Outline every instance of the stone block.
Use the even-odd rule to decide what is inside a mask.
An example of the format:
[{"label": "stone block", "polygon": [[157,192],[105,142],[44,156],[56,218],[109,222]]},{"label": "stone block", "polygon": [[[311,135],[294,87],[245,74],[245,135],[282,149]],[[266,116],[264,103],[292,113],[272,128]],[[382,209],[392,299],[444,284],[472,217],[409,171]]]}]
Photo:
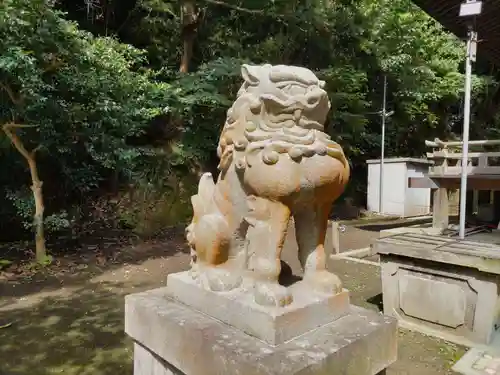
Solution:
[{"label": "stone block", "polygon": [[425,227],[411,227],[407,226],[405,227],[400,227],[381,230],[379,234],[379,238],[387,237],[399,234],[409,233],[421,235],[425,236],[430,235],[438,235],[443,231],[439,228]]},{"label": "stone block", "polygon": [[453,366],[452,371],[465,375],[500,375],[500,358],[498,350],[494,351],[485,350],[477,348],[472,348]]},{"label": "stone block", "polygon": [[349,294],[347,290],[335,295],[326,294],[315,292],[300,281],[289,287],[294,299],[293,303],[284,307],[277,307],[263,306],[255,303],[252,291],[252,283],[248,281],[247,286],[228,292],[219,293],[200,288],[187,271],[168,275],[167,289],[171,296],[181,302],[199,311],[237,328],[272,345],[277,345],[348,314],[350,309]]},{"label": "stone block", "polygon": [[421,236],[414,234],[401,234],[377,240],[374,247],[380,256],[381,262],[384,313],[398,318],[401,326],[415,330],[466,346],[489,344],[499,322],[499,309],[500,305],[499,292],[499,255],[490,245],[433,236]]},{"label": "stone block", "polygon": [[137,343],[134,343],[134,375],[184,375],[179,370],[174,367],[157,355],[149,351],[148,349]]},{"label": "stone block", "polygon": [[209,316],[187,306],[172,298],[166,287],[142,293],[133,294],[126,297],[125,320],[125,331],[135,340],[135,375],[234,375],[238,374],[251,375],[276,375],[280,374],[293,375],[319,374],[342,375],[374,375],[380,373],[397,359],[397,327],[396,320],[371,311],[352,306],[348,315],[310,331],[296,338],[276,346],[267,343]]}]

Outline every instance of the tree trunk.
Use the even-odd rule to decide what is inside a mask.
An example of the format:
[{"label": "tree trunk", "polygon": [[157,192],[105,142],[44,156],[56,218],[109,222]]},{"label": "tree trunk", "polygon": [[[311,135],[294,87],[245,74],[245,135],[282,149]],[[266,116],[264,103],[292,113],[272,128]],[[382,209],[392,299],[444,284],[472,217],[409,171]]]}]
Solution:
[{"label": "tree trunk", "polygon": [[13,129],[18,128],[32,127],[30,126],[10,123],[3,126],[4,131],[16,149],[25,159],[28,165],[32,182],[31,190],[32,190],[35,203],[35,211],[33,220],[35,231],[36,260],[40,263],[45,263],[47,260],[47,254],[44,231],[44,205],[42,187],[43,183],[39,178],[35,155],[36,149],[30,152],[28,152],[20,139]]},{"label": "tree trunk", "polygon": [[37,262],[42,263],[46,261],[47,257],[47,253],[45,241],[44,228],[44,204],[42,188],[43,182],[39,179],[36,161],[33,154],[33,159],[27,161],[28,163],[32,180],[32,184],[31,188],[33,193],[35,204],[34,224],[35,228],[35,235],[36,257]]},{"label": "tree trunk", "polygon": [[181,0],[181,35],[183,43],[183,52],[181,60],[180,69],[179,69],[181,73],[186,73],[188,72],[193,53],[193,49],[194,43],[199,26],[203,17],[203,10],[197,6],[195,0]]},{"label": "tree trunk", "polygon": [[192,32],[188,35],[184,35],[183,38],[183,54],[181,59],[180,70],[181,73],[187,73],[189,70],[189,66],[192,56],[193,52],[193,48],[195,36]]}]

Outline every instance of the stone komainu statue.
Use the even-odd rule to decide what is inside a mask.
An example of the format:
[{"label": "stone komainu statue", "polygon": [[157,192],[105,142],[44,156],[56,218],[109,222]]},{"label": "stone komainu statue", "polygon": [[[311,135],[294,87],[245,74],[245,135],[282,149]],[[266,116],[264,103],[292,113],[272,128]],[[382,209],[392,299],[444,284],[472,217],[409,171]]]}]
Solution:
[{"label": "stone komainu statue", "polygon": [[186,231],[188,242],[193,252],[192,274],[202,286],[214,291],[228,291],[241,286],[243,280],[252,280],[255,300],[258,304],[283,306],[292,302],[293,297],[285,287],[278,284],[281,253],[290,217],[294,218],[300,261],[304,270],[304,280],[312,289],[334,294],[341,290],[341,283],[338,277],[326,270],[326,257],[324,242],[331,205],[342,193],[349,178],[350,169],[341,147],[324,132],[324,123],[331,105],[323,84],[309,69],[299,67],[267,64],[262,66],[242,65],[242,74],[244,82],[232,107],[228,110],[227,119],[220,137],[218,148],[220,176],[215,184],[211,173],[204,174],[200,180],[197,195],[192,197],[194,216]]}]

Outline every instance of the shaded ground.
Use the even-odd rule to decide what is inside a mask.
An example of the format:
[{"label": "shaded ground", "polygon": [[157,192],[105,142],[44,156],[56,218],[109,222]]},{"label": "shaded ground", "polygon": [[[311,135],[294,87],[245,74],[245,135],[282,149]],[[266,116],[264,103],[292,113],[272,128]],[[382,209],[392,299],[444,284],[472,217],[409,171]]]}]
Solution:
[{"label": "shaded ground", "polygon": [[345,232],[339,234],[339,240],[341,252],[363,248],[370,246],[373,241],[379,237],[379,232],[377,231],[368,230],[355,227],[347,226]]},{"label": "shaded ground", "polygon": [[[78,261],[78,257],[67,261],[73,264],[71,273],[62,273],[58,269],[25,279],[21,276],[0,280],[0,326],[5,322],[13,322],[12,326],[0,330],[0,375],[13,375],[17,374],[42,375],[56,374],[75,375],[101,375],[132,374],[132,360],[131,341],[123,334],[123,298],[126,294],[165,285],[167,274],[188,268],[189,258],[182,232],[171,233],[166,239],[128,245],[117,251],[108,250],[104,261],[96,257]],[[388,370],[389,375],[435,375],[452,374],[449,366],[463,354],[464,350],[440,340],[407,331],[400,330],[399,361]],[[332,270],[340,275],[351,293],[353,303],[372,309],[379,309],[381,288],[378,267],[346,261],[340,260],[331,263]],[[353,249],[367,246],[377,233],[349,227],[341,238],[342,246]],[[292,254],[285,254],[286,259],[295,271],[298,265]]]},{"label": "shaded ground", "polygon": [[[388,369],[387,375],[450,375],[455,374],[450,368],[459,358],[465,354],[465,349],[439,339],[426,336],[416,332],[400,329],[399,333],[398,354],[398,361]],[[369,309],[382,310],[382,301],[379,268],[374,266],[347,261],[337,261],[331,263],[331,269],[339,274],[345,285],[351,292],[352,303]]]}]

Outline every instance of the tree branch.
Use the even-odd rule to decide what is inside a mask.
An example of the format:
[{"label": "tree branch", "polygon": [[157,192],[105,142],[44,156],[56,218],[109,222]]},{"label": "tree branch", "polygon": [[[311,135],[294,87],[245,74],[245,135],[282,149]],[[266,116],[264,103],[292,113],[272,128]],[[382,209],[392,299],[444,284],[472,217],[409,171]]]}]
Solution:
[{"label": "tree branch", "polygon": [[4,132],[10,140],[19,153],[29,162],[31,162],[37,149],[36,149],[31,152],[28,151],[21,140],[13,130],[17,128],[28,128],[37,127],[34,125],[25,125],[12,123],[4,124],[2,128]]},{"label": "tree branch", "polygon": [[0,88],[2,88],[7,94],[10,99],[14,105],[18,106],[18,105],[22,104],[22,100],[21,98],[17,98],[12,89],[10,86],[2,82],[0,82]]},{"label": "tree branch", "polygon": [[19,124],[11,122],[3,125],[4,129],[6,127],[10,129],[17,128],[35,128],[39,126],[37,125],[35,125]]},{"label": "tree branch", "polygon": [[231,4],[229,4],[223,1],[219,0],[202,0],[206,3],[210,4],[224,7],[235,10],[241,12],[252,14],[264,14],[264,10],[260,9],[250,9]]},{"label": "tree branch", "polygon": [[40,179],[38,172],[38,168],[35,157],[35,154],[38,149],[38,146],[30,152],[27,151],[22,141],[16,133],[14,129],[19,128],[24,128],[37,127],[33,125],[25,125],[12,123],[3,124],[2,128],[5,133],[19,153],[24,157],[28,166],[32,182],[31,189],[33,193],[35,208],[35,213],[33,217],[33,222],[36,232],[35,236],[36,256],[37,261],[41,263],[47,262],[47,251],[45,242],[44,227],[44,207],[42,187],[43,183]]},{"label": "tree branch", "polygon": [[43,146],[41,145],[36,146],[33,150],[32,150],[30,154],[34,157],[36,153],[37,152],[43,148]]}]

